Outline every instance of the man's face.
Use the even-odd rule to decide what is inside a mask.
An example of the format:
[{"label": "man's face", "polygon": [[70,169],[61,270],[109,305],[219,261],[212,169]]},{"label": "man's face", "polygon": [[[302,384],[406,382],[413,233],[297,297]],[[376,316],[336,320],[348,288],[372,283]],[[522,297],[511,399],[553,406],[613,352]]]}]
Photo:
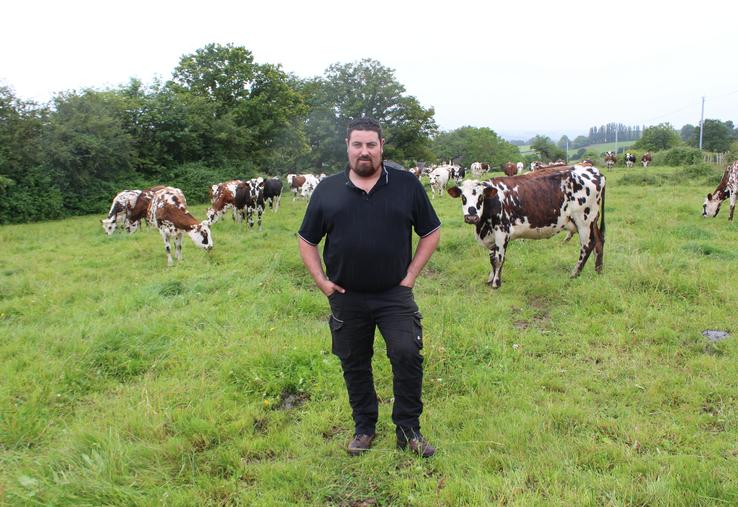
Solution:
[{"label": "man's face", "polygon": [[378,133],[373,131],[355,130],[351,132],[350,138],[346,140],[349,164],[350,168],[358,175],[364,177],[368,177],[372,175],[380,168],[382,157],[384,140],[379,138]]}]

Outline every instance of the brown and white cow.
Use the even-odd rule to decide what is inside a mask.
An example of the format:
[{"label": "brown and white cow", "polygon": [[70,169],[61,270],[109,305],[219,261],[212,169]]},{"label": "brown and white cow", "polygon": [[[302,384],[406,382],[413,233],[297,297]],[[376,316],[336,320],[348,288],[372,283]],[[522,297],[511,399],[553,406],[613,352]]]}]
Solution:
[{"label": "brown and white cow", "polygon": [[[149,207],[152,199],[156,191],[166,188],[164,185],[156,185],[142,191],[133,205],[129,205],[126,210],[126,220],[125,225],[126,229],[129,234],[135,232],[139,227],[141,220],[148,220]],[[182,199],[185,199],[182,194]]]},{"label": "brown and white cow", "polygon": [[580,250],[579,259],[572,272],[571,277],[578,276],[592,251],[596,252],[595,268],[598,273],[602,271],[605,234],[604,203],[605,199],[605,178],[595,167],[573,166],[574,167],[546,169],[511,177],[497,177],[485,182],[466,180],[461,187],[452,187],[448,191],[452,197],[461,198],[463,215],[466,223],[475,225],[477,238],[490,252],[491,271],[487,283],[497,289],[501,284],[501,274],[508,242],[517,238],[540,239],[550,237],[565,229],[572,233],[576,230],[580,239]]},{"label": "brown and white cow", "polygon": [[207,218],[211,225],[218,221],[228,208],[233,208],[234,212],[233,219],[238,221],[239,217],[235,210],[234,201],[237,187],[241,182],[241,180],[231,180],[229,181],[220,183],[212,186],[211,206],[207,211]]},{"label": "brown and white cow", "polygon": [[107,235],[111,235],[115,230],[118,223],[121,222],[126,226],[128,225],[127,216],[127,210],[135,205],[136,201],[142,192],[141,190],[125,190],[118,193],[113,200],[110,210],[106,218],[101,220],[102,227]]},{"label": "brown and white cow", "polygon": [[608,170],[612,169],[612,167],[616,164],[617,160],[615,153],[611,151],[607,151],[604,157],[604,160]]},{"label": "brown and white cow", "polygon": [[708,193],[703,205],[703,217],[716,217],[719,212],[720,206],[725,199],[730,199],[730,208],[729,221],[733,221],[734,212],[738,195],[738,161],[734,161],[732,165],[728,166],[722,178],[717,187],[712,193]]},{"label": "brown and white cow", "polygon": [[170,187],[166,187],[155,192],[149,207],[148,222],[158,228],[164,242],[169,266],[173,265],[169,238],[174,235],[175,245],[175,257],[180,261],[182,260],[181,247],[183,233],[187,232],[195,245],[208,251],[212,249],[214,243],[209,225],[209,219],[199,223],[189,212],[186,207],[181,190]]},{"label": "brown and white cow", "polygon": [[650,164],[652,160],[652,156],[650,152],[646,152],[641,158],[641,162],[644,168],[647,168]]},{"label": "brown and white cow", "polygon": [[502,170],[505,175],[509,176],[513,176],[517,174],[517,165],[509,161],[503,165]]}]

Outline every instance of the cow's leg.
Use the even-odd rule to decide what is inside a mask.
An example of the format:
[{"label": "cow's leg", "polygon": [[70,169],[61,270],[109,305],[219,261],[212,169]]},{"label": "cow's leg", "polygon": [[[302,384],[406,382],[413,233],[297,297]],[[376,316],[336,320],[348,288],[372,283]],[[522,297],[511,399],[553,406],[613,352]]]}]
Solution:
[{"label": "cow's leg", "polygon": [[167,254],[167,262],[168,266],[172,266],[174,263],[171,254],[171,248],[169,238],[169,232],[163,229],[160,229],[160,233],[164,242],[165,246],[165,250]]},{"label": "cow's leg", "polygon": [[578,276],[586,263],[586,262],[594,247],[595,243],[595,235],[594,230],[596,227],[596,223],[593,218],[588,224],[578,224],[578,231],[580,238],[580,252],[578,261],[571,273],[571,277],[574,278]]},{"label": "cow's leg", "polygon": [[253,214],[254,209],[252,206],[248,206],[247,209],[247,219],[249,228],[253,228],[254,223]]},{"label": "cow's leg", "polygon": [[736,206],[736,202],[738,198],[738,196],[736,192],[732,192],[730,198],[730,208],[729,221],[732,221],[734,216],[734,211]]},{"label": "cow's leg", "polygon": [[490,261],[492,268],[487,283],[493,288],[499,288],[501,285],[501,273],[504,262],[505,254],[507,243],[507,239],[506,237],[503,241],[496,240],[490,251]]},{"label": "cow's leg", "polygon": [[592,225],[592,229],[594,233],[594,248],[596,256],[595,263],[595,270],[598,274],[602,272],[603,265],[604,247],[604,239],[599,225],[599,214],[597,218]]},{"label": "cow's leg", "polygon": [[281,194],[280,194],[273,197],[274,206],[273,207],[273,211],[276,212],[278,210],[281,197]]},{"label": "cow's leg", "polygon": [[258,228],[261,232],[262,228],[262,215],[264,211],[264,207],[263,204],[258,204],[257,207],[257,214]]},{"label": "cow's leg", "polygon": [[181,254],[182,246],[182,242],[183,232],[181,231],[177,231],[174,233],[175,243],[175,256],[178,261],[182,261],[182,252]]}]

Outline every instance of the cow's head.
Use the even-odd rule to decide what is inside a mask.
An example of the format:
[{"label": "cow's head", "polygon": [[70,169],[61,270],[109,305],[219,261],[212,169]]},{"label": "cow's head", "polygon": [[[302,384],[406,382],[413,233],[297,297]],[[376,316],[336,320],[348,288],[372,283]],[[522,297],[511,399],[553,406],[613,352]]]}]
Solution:
[{"label": "cow's head", "polygon": [[102,219],[101,222],[103,229],[106,235],[112,235],[116,228],[116,215],[110,218]]},{"label": "cow's head", "polygon": [[126,219],[126,224],[125,226],[126,230],[129,234],[133,233],[138,230],[140,222],[140,221],[131,222],[127,220]]},{"label": "cow's head", "polygon": [[461,197],[462,205],[462,212],[464,216],[464,222],[471,224],[476,224],[480,221],[483,209],[485,199],[493,197],[497,194],[497,190],[493,187],[487,184],[474,180],[467,180],[462,182],[461,186],[455,186],[448,189],[447,191],[451,197],[457,198]]},{"label": "cow's head", "polygon": [[214,247],[213,239],[209,225],[208,220],[205,220],[188,231],[188,233],[195,245],[208,251]]},{"label": "cow's head", "polygon": [[720,190],[717,190],[714,194],[708,193],[705,200],[703,204],[703,217],[715,217],[718,215],[719,211],[722,201],[728,197],[727,193]]}]

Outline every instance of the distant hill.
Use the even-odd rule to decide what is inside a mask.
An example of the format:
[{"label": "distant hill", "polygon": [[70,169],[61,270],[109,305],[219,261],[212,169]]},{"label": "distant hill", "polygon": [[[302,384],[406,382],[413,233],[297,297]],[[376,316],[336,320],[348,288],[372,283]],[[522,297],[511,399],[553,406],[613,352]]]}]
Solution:
[{"label": "distant hill", "polygon": [[[594,144],[586,146],[584,148],[586,152],[593,152],[600,154],[609,151],[615,151],[615,147],[616,143],[613,142],[609,143]],[[625,141],[617,143],[617,150],[621,152],[626,149],[632,146],[636,141]],[[526,156],[531,154],[534,152],[530,149],[530,145],[518,146],[521,155]],[[580,149],[574,149],[570,147],[569,152],[569,156],[571,157]]]}]

